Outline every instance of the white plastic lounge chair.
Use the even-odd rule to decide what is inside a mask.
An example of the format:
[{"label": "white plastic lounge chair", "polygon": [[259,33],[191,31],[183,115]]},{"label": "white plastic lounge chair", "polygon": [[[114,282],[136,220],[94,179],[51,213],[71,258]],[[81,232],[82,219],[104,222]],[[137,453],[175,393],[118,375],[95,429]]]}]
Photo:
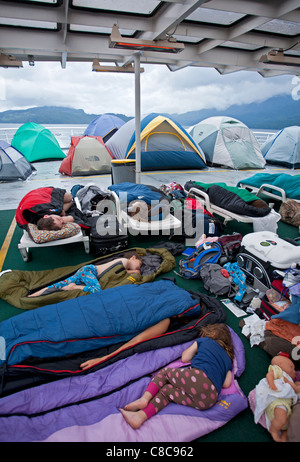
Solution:
[{"label": "white plastic lounge chair", "polygon": [[188,197],[193,197],[203,205],[206,209],[208,211],[214,215],[220,216],[224,218],[224,223],[225,227],[229,221],[235,220],[239,222],[252,224],[254,228],[254,231],[263,230],[261,229],[270,230],[278,229],[276,224],[280,219],[280,215],[273,210],[265,217],[252,217],[235,213],[215,205],[211,202],[209,197],[207,193],[197,188],[191,188],[188,192]]},{"label": "white plastic lounge chair", "polygon": [[[239,183],[239,187],[249,190],[249,191],[257,196],[261,195],[262,194],[270,198],[284,202],[286,202],[288,198],[285,190],[277,186],[270,184],[265,183],[263,184],[259,187],[252,186],[247,184],[246,180],[245,179],[245,183],[241,182]],[[298,199],[292,199],[299,203],[300,201],[299,199]],[[277,195],[275,192],[273,191],[277,191]]]},{"label": "white plastic lounge chair", "polygon": [[89,236],[84,235],[83,231],[81,231],[77,234],[71,237],[55,240],[49,242],[41,243],[35,243],[31,238],[27,231],[23,229],[23,234],[20,241],[18,245],[18,249],[19,249],[24,262],[30,261],[31,256],[30,252],[30,248],[41,248],[55,246],[64,245],[73,243],[82,242],[84,246],[84,249],[87,254],[90,252],[90,245]]},{"label": "white plastic lounge chair", "polygon": [[228,221],[235,220],[246,223],[253,223],[253,217],[251,217],[234,213],[213,204],[211,202],[207,193],[197,188],[192,187],[188,192],[188,197],[193,197],[200,202],[201,202],[208,212],[212,213],[213,215],[216,214],[224,218],[224,223],[225,225]]},{"label": "white plastic lounge chair", "polygon": [[161,219],[157,220],[153,220],[149,222],[139,221],[129,215],[128,215],[126,207],[123,208],[121,205],[120,199],[116,192],[111,191],[111,197],[115,204],[116,208],[116,212],[118,220],[121,226],[128,230],[132,235],[149,235],[147,234],[157,235],[161,234],[165,235],[169,235],[171,231],[180,227],[181,227],[181,221],[170,213],[167,213],[165,217]]}]

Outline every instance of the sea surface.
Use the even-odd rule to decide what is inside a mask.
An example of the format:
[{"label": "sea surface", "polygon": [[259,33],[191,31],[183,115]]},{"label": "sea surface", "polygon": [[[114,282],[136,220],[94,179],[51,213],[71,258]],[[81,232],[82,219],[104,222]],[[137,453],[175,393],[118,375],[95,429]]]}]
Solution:
[{"label": "sea surface", "polygon": [[[62,150],[68,150],[70,145],[72,135],[73,136],[79,136],[83,135],[87,125],[56,124],[43,124],[44,127],[50,130],[57,140]],[[16,131],[23,124],[6,124],[0,123],[0,141],[3,140],[10,144]],[[261,146],[272,134],[277,133],[277,130],[257,129],[252,129],[252,130]],[[190,127],[184,127],[187,129]]]}]

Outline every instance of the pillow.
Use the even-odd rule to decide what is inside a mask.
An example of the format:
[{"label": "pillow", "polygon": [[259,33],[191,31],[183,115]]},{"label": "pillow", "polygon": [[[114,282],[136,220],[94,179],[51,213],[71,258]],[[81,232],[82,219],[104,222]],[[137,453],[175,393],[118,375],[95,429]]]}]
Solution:
[{"label": "pillow", "polygon": [[27,226],[28,228],[28,232],[31,238],[35,243],[40,244],[56,240],[68,238],[73,236],[77,234],[81,231],[81,227],[75,223],[68,223],[63,225],[62,229],[58,230],[39,230],[37,226],[29,223]]}]

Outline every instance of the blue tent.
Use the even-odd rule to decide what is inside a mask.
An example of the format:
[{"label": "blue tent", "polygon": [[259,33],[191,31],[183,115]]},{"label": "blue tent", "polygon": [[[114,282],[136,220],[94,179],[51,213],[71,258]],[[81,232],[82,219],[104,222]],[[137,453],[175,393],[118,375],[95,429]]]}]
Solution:
[{"label": "blue tent", "polygon": [[[154,113],[141,118],[141,129],[140,133],[141,147],[141,170],[189,169],[202,169],[206,167],[205,160],[205,155],[201,149],[183,127],[177,122],[168,117]],[[135,159],[135,149],[136,145],[135,130],[135,119],[132,119],[123,125],[106,144],[106,145],[115,159]]]},{"label": "blue tent", "polygon": [[122,119],[114,115],[110,114],[105,114],[99,116],[92,120],[86,129],[83,135],[95,136],[99,136],[103,139],[104,143],[109,140],[112,135],[125,123]]},{"label": "blue tent", "polygon": [[291,126],[285,128],[281,130],[270,138],[261,146],[261,150],[264,157],[267,163],[275,165],[281,165],[290,168],[300,168],[300,126]]},{"label": "blue tent", "polygon": [[22,153],[6,142],[4,141],[0,141],[0,181],[12,181],[21,180],[25,181],[36,169],[29,163]]}]

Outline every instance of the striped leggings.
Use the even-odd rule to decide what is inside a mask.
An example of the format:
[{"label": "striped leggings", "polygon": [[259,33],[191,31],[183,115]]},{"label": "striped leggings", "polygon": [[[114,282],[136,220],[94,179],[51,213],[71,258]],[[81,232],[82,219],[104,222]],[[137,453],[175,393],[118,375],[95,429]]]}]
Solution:
[{"label": "striped leggings", "polygon": [[149,418],[161,410],[171,402],[192,407],[196,409],[204,410],[213,406],[216,402],[218,397],[218,393],[214,385],[203,371],[196,368],[163,368],[151,381],[146,390],[153,396],[146,408],[143,409],[147,416]]}]

